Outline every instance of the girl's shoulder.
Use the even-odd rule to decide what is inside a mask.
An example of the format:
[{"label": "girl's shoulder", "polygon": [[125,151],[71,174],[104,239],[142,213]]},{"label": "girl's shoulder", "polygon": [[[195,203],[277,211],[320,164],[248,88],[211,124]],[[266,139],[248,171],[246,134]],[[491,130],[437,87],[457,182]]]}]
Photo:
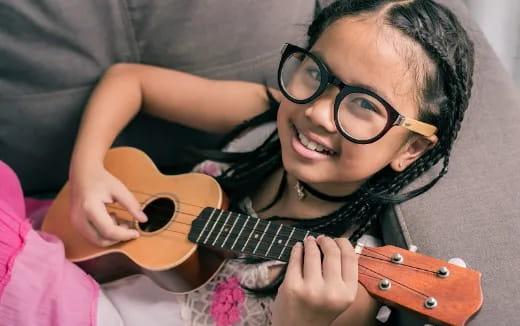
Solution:
[{"label": "girl's shoulder", "polygon": [[256,149],[276,130],[276,122],[272,121],[252,128],[247,129],[226,145],[223,150],[227,152],[244,152]]},{"label": "girl's shoulder", "polygon": [[[253,150],[259,147],[276,130],[276,122],[270,122],[251,128],[247,129],[232,140],[223,148],[223,151],[228,152],[245,152]],[[195,166],[192,171],[193,172],[203,173],[214,177],[218,176],[229,167],[229,164],[209,160],[205,160]]]}]

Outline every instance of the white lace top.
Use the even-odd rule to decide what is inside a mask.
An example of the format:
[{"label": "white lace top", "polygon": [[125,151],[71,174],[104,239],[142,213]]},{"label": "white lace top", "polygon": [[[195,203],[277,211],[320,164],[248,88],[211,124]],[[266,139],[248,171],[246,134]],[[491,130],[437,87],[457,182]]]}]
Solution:
[{"label": "white lace top", "polygon": [[227,261],[220,273],[209,283],[201,289],[186,295],[180,296],[178,301],[182,304],[180,312],[182,319],[187,325],[263,325],[270,325],[270,306],[273,299],[267,298],[256,298],[245,293],[240,284],[249,287],[257,287],[267,285],[268,281],[268,267],[277,262],[270,262],[248,265],[237,259]]},{"label": "white lace top", "polygon": [[248,294],[239,284],[252,288],[267,285],[269,266],[281,263],[271,261],[258,264],[246,264],[240,259],[231,259],[226,261],[223,267],[213,279],[201,288],[188,294],[177,295],[162,289],[147,277],[143,275],[137,275],[104,285],[98,305],[98,325],[123,325],[127,326],[148,325],[158,326],[203,325],[229,326],[233,325],[254,326],[264,326],[270,324],[271,311],[270,307],[273,301],[271,298],[257,298]]}]

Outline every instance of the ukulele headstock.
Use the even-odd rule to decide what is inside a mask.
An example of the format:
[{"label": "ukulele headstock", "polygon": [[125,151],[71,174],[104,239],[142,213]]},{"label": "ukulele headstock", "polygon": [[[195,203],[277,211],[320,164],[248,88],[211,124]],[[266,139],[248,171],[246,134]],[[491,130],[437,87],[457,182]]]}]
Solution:
[{"label": "ukulele headstock", "polygon": [[376,248],[366,247],[356,247],[359,255],[359,281],[367,290],[375,298],[390,305],[410,310],[437,324],[446,325],[464,325],[481,307],[483,300],[481,285],[481,274],[477,271],[462,267],[434,258],[422,255],[394,246],[385,246]]}]

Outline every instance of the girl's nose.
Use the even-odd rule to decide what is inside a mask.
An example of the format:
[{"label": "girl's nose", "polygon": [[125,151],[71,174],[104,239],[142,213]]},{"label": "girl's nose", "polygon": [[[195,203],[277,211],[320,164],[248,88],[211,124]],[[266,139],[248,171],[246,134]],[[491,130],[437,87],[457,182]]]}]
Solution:
[{"label": "girl's nose", "polygon": [[338,90],[334,87],[330,87],[316,99],[310,103],[308,107],[305,110],[305,116],[315,125],[322,128],[327,132],[331,133],[335,133],[337,130],[334,121],[334,104],[337,93],[338,95]]}]

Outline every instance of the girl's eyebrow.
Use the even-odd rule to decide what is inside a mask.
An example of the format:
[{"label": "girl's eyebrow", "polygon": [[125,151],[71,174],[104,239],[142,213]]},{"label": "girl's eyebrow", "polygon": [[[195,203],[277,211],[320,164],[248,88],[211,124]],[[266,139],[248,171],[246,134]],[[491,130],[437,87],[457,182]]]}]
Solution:
[{"label": "girl's eyebrow", "polygon": [[326,61],[321,54],[319,50],[314,50],[309,52],[313,53],[316,57],[318,57],[320,60],[325,66],[329,72],[329,73],[333,75],[345,84],[356,87],[364,89],[376,94],[382,98],[389,103],[391,103],[390,102],[387,95],[389,95],[381,91],[370,85],[366,84],[360,82],[346,83],[337,76],[327,63]]}]

